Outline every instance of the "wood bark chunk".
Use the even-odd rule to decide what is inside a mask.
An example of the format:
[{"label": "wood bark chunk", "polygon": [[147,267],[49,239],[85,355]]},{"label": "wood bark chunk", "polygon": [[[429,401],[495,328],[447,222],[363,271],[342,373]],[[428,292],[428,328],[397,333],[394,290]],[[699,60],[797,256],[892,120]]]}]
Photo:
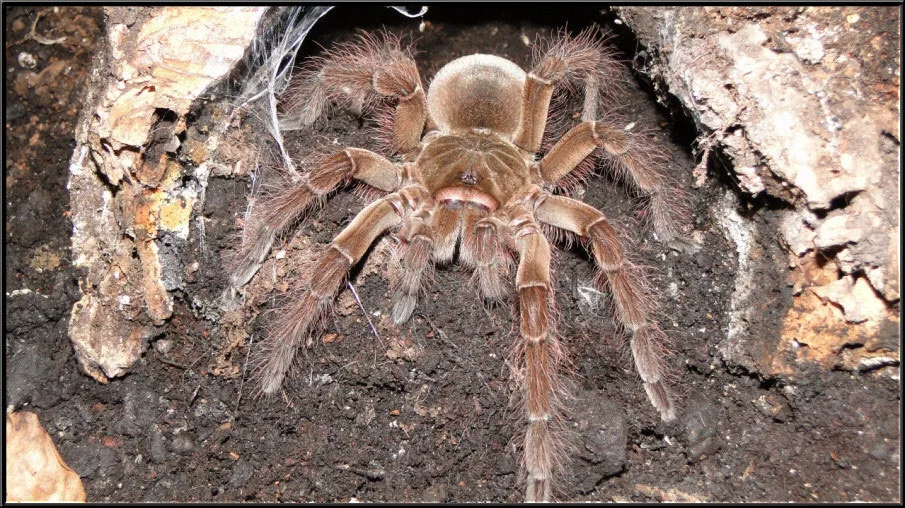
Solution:
[{"label": "wood bark chunk", "polygon": [[6,414],[6,469],[5,474],[6,492],[6,502],[86,502],[86,495],[80,478],[64,461],[50,437],[40,424],[36,414],[29,412],[17,412]]},{"label": "wood bark chunk", "polygon": [[[881,47],[887,37],[898,41],[898,11],[891,8],[817,7],[619,7],[613,9],[633,32],[648,58],[639,60],[663,103],[678,103],[698,129],[701,152],[718,151],[741,190],[753,196],[770,195],[791,205],[775,211],[778,236],[793,255],[791,266],[805,272],[815,259],[831,260],[839,273],[820,283],[803,279],[781,335],[791,340],[778,345],[776,354],[750,356],[760,335],[746,320],[729,329],[746,328],[726,351],[727,361],[773,372],[789,372],[792,366],[779,358],[814,337],[802,333],[812,324],[799,310],[821,305],[811,301],[815,293],[844,307],[845,313],[826,312],[826,323],[837,321],[831,328],[841,334],[821,341],[834,344],[851,343],[848,331],[853,321],[867,325],[860,333],[871,334],[898,320],[899,280],[898,244],[900,203],[898,192],[899,101],[898,52]],[[758,263],[740,263],[740,281],[757,273]],[[759,230],[753,243],[770,242],[771,231]],[[836,356],[841,349],[828,347],[821,350]],[[855,28],[851,19],[863,19]]]},{"label": "wood bark chunk", "polygon": [[80,285],[84,297],[74,306],[68,331],[83,370],[99,381],[124,374],[146,349],[148,339],[174,313],[169,272],[183,272],[184,266],[168,266],[161,258],[161,236],[184,240],[188,237],[190,220],[204,183],[185,183],[185,169],[173,156],[180,148],[179,135],[186,131],[185,115],[202,93],[224,77],[243,56],[252,41],[265,7],[167,7],[132,10],[124,8],[106,8],[108,47],[96,57],[83,114],[76,132],[77,145],[70,163],[70,189],[72,208],[74,265],[86,270]]}]

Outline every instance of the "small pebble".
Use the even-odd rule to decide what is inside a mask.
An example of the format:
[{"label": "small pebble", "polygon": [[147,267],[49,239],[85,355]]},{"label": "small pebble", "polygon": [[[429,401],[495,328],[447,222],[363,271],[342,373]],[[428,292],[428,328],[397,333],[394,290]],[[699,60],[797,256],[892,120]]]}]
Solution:
[{"label": "small pebble", "polygon": [[180,453],[186,453],[191,451],[194,447],[194,441],[188,433],[183,432],[175,435],[170,443],[170,449]]},{"label": "small pebble", "polygon": [[67,417],[61,417],[55,421],[55,425],[58,430],[65,430],[71,427],[73,423],[71,419]]},{"label": "small pebble", "polygon": [[37,66],[37,62],[35,58],[31,53],[23,52],[19,54],[17,59],[20,66],[29,69],[33,69]]},{"label": "small pebble", "polygon": [[5,113],[5,121],[8,122],[25,116],[26,110],[23,104],[19,102],[15,102],[7,106]]},{"label": "small pebble", "polygon": [[448,492],[446,486],[438,483],[439,484],[434,484],[427,488],[424,492],[421,502],[426,503],[441,503],[445,502],[448,496]]},{"label": "small pebble", "polygon": [[153,425],[150,431],[149,439],[150,443],[150,453],[153,460],[158,463],[164,463],[166,459],[165,445],[165,441],[162,433],[157,425]]},{"label": "small pebble", "polygon": [[172,350],[174,345],[174,341],[169,339],[161,339],[154,343],[154,350],[160,354],[165,354]]},{"label": "small pebble", "polygon": [[752,402],[757,409],[762,414],[771,418],[778,422],[783,422],[787,420],[790,415],[789,407],[782,397],[776,394],[770,393],[761,396]]},{"label": "small pebble", "polygon": [[718,451],[722,446],[722,440],[716,435],[718,412],[712,405],[700,401],[697,405],[690,403],[688,407],[697,407],[685,416],[685,436],[687,443],[686,456],[689,463],[694,463]]}]

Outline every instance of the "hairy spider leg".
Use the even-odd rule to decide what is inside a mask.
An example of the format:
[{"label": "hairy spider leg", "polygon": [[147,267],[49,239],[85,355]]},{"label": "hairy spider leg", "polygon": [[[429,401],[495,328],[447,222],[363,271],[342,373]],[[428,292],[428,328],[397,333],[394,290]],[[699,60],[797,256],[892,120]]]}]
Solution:
[{"label": "hairy spider leg", "polygon": [[248,282],[269,252],[275,238],[297,220],[316,203],[320,202],[342,184],[354,179],[381,190],[391,192],[398,188],[401,180],[402,167],[375,153],[360,148],[347,148],[342,151],[325,157],[315,163],[313,168],[300,185],[285,181],[277,188],[258,197],[252,208],[243,231],[242,241],[231,262],[232,287],[240,287]]},{"label": "hairy spider leg", "polygon": [[461,230],[461,215],[458,209],[454,209],[452,203],[446,202],[442,202],[437,205],[432,217],[431,228],[434,245],[433,258],[436,263],[441,265],[451,262],[455,253],[455,248],[458,242]]},{"label": "hairy spider leg", "polygon": [[424,274],[433,268],[430,260],[434,242],[431,232],[430,223],[430,209],[435,205],[431,202],[405,217],[398,233],[400,244],[394,259],[398,264],[397,276],[392,284],[393,298],[393,305],[392,316],[395,323],[400,324],[406,321],[411,315],[418,301],[418,296],[424,289]]},{"label": "hairy spider leg", "polygon": [[535,47],[532,70],[528,73],[525,84],[521,122],[514,139],[515,144],[528,152],[535,153],[539,151],[547,121],[551,98],[557,86],[571,90],[579,86],[583,88],[584,96],[582,119],[595,121],[601,93],[611,93],[616,87],[616,81],[612,76],[618,66],[610,51],[605,48],[603,35],[597,27],[590,27],[576,36],[561,32],[549,41],[541,40]]},{"label": "hairy spider leg", "polygon": [[651,302],[644,297],[637,281],[632,277],[629,265],[618,237],[601,212],[585,203],[563,196],[554,196],[547,194],[538,205],[535,212],[539,221],[579,234],[588,243],[599,268],[597,284],[601,289],[608,286],[615,301],[620,321],[631,334],[630,345],[636,367],[652,405],[659,411],[664,422],[675,418],[675,408],[667,390],[662,348],[663,334],[651,318]]},{"label": "hairy spider leg", "polygon": [[682,202],[686,199],[677,186],[671,183],[664,172],[666,164],[663,156],[639,136],[630,134],[614,126],[599,121],[585,121],[569,130],[540,161],[540,174],[545,181],[555,184],[565,177],[587,157],[599,148],[609,167],[620,178],[649,198],[653,225],[659,239],[668,245],[685,250],[690,245],[683,235],[678,224],[687,219],[688,213]]},{"label": "hairy spider leg", "polygon": [[514,245],[507,245],[506,240],[511,240],[511,236],[508,231],[508,226],[495,216],[488,216],[475,221],[473,226],[467,230],[463,245],[469,252],[468,261],[474,270],[472,280],[476,285],[481,295],[488,301],[502,301],[504,294],[504,289],[502,280],[508,276],[514,263],[509,249],[514,250]]},{"label": "hairy spider leg", "polygon": [[280,311],[274,327],[261,347],[264,353],[256,372],[263,394],[270,395],[277,392],[299,348],[312,330],[332,307],[333,301],[351,267],[359,261],[373,242],[385,231],[400,224],[405,210],[405,201],[402,190],[375,202],[363,209],[353,220],[331,243],[315,264],[307,280],[299,285],[304,289],[294,296],[293,300]]},{"label": "hairy spider leg", "polygon": [[516,250],[519,258],[516,278],[519,300],[521,340],[515,354],[521,356],[520,364],[524,366],[522,380],[528,422],[524,439],[522,467],[527,481],[526,502],[545,502],[551,499],[553,472],[561,468],[564,454],[561,439],[556,435],[560,424],[560,395],[563,390],[558,372],[563,360],[563,351],[552,330],[555,321],[552,310],[552,287],[550,281],[550,246],[531,214],[523,205],[513,208],[511,227],[514,232]]},{"label": "hairy spider leg", "polygon": [[342,44],[318,57],[310,59],[305,68],[295,76],[286,96],[285,103],[288,117],[297,117],[301,125],[309,125],[319,118],[331,103],[339,103],[354,110],[372,109],[380,103],[387,100],[395,101],[395,115],[389,128],[392,132],[391,146],[396,153],[406,153],[416,148],[420,142],[427,117],[426,97],[410,47],[403,45],[400,39],[384,31],[378,34],[361,34],[357,40]]}]

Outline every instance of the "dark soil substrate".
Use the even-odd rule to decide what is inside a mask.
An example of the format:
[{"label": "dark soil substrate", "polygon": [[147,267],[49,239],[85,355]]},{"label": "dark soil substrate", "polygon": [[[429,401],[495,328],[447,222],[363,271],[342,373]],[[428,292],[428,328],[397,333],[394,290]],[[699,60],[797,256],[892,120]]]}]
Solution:
[{"label": "dark soil substrate", "polygon": [[[378,318],[391,310],[385,277],[359,274],[351,279],[380,336],[377,341],[361,311],[338,313],[327,329],[332,342],[317,341],[299,364],[282,400],[257,399],[242,375],[221,367],[224,360],[244,368],[248,342],[226,351],[218,323],[203,320],[192,295],[219,295],[227,283],[218,265],[246,201],[249,179],[212,178],[207,189],[205,250],[194,253],[207,266],[177,299],[174,318],[129,375],[102,386],[79,371],[66,332],[71,307],[80,294],[69,256],[67,166],[80,97],[93,45],[102,43],[100,9],[63,7],[53,11],[22,7],[5,10],[6,60],[5,398],[7,407],[35,411],[70,465],[82,478],[90,501],[438,501],[521,501],[514,441],[523,421],[511,407],[506,359],[517,334],[511,305],[481,306],[462,266],[442,267],[409,323],[397,328]],[[606,306],[595,312],[581,300],[577,288],[595,275],[589,257],[580,247],[556,252],[554,257],[560,337],[569,348],[575,397],[568,405],[573,426],[571,476],[561,483],[560,500],[703,500],[721,502],[758,501],[896,501],[899,489],[899,385],[889,378],[857,373],[813,370],[789,385],[723,365],[715,346],[726,333],[736,265],[734,247],[723,235],[713,211],[726,190],[718,177],[693,190],[688,127],[659,108],[626,67],[626,92],[619,115],[649,130],[671,155],[670,171],[692,194],[695,229],[702,233],[703,248],[694,255],[679,254],[656,242],[643,220],[644,209],[606,176],[591,179],[581,200],[598,207],[635,241],[634,261],[647,267],[661,302],[661,326],[673,340],[671,360],[682,407],[677,423],[663,424],[648,401]],[[378,7],[339,7],[321,20],[302,49],[308,55],[365,27],[416,33],[422,76],[429,79],[445,62],[475,52],[494,53],[527,67],[531,49],[523,42],[569,23],[570,31],[611,19],[589,7],[561,9],[512,5],[486,11],[476,5],[430,8],[424,32],[418,32],[419,22]],[[324,245],[362,206],[350,193],[340,193],[296,232]],[[337,113],[316,129],[343,144],[368,147],[367,124],[349,113]],[[37,59],[36,73],[57,60],[69,63],[54,79],[30,87],[18,62],[23,51]],[[783,315],[773,302],[787,290],[779,267],[763,276],[763,309]],[[403,338],[419,352],[410,359],[388,357],[394,338]],[[40,10],[36,32],[50,38],[66,35],[66,42],[47,45],[25,37]],[[266,313],[251,326],[252,338],[265,332]],[[769,221],[769,210],[761,210],[756,220]]]}]

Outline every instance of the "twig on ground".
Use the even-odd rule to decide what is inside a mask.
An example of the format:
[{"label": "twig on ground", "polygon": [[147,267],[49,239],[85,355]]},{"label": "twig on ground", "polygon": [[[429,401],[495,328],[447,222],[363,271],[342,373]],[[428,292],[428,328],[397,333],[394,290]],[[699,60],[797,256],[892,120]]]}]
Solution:
[{"label": "twig on ground", "polygon": [[235,407],[234,412],[238,411],[239,406],[242,396],[242,390],[243,390],[246,373],[251,350],[252,348],[254,337],[252,334],[249,339],[248,350],[244,364],[241,378],[238,396]]},{"label": "twig on ground", "polygon": [[5,44],[7,48],[23,43],[29,40],[34,40],[43,45],[53,45],[62,43],[66,41],[66,37],[64,36],[54,39],[47,38],[37,33],[36,30],[37,24],[44,15],[52,10],[52,8],[46,8],[39,11],[36,16],[28,33],[20,40]]},{"label": "twig on ground", "polygon": [[383,346],[383,342],[370,318],[368,313],[364,307],[354,287],[351,282],[347,281],[347,285],[352,293],[355,300],[359,307],[363,313],[374,335]]}]

